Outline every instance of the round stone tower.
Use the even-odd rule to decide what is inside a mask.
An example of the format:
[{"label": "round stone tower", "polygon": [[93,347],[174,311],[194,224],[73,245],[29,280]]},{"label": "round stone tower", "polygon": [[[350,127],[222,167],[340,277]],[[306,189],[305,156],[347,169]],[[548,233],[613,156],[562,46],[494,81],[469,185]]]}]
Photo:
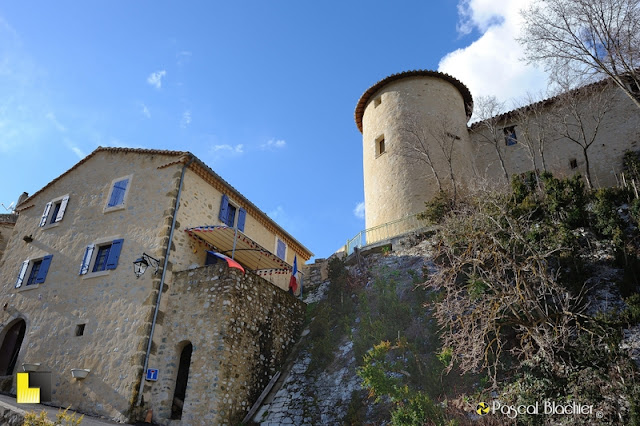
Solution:
[{"label": "round stone tower", "polygon": [[363,136],[363,158],[366,229],[401,219],[424,210],[424,203],[432,198],[439,190],[438,179],[443,189],[452,189],[450,165],[459,188],[462,181],[470,178],[472,165],[469,136],[466,124],[472,113],[472,97],[467,87],[461,82],[447,74],[434,71],[418,70],[394,74],[376,83],[361,96],[355,111],[355,121]]}]

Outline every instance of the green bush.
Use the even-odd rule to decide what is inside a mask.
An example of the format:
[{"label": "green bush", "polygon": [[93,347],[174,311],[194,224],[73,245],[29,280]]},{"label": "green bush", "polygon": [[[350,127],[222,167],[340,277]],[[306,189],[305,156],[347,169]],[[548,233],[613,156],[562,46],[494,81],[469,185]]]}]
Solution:
[{"label": "green bush", "polygon": [[626,175],[626,180],[635,180],[636,184],[640,184],[640,151],[625,151],[623,158],[623,169]]},{"label": "green bush", "polygon": [[622,190],[615,188],[601,188],[595,192],[592,208],[594,218],[593,225],[596,231],[604,237],[611,238],[617,248],[623,244],[622,240],[623,230],[625,226],[624,221],[618,213],[618,207],[620,200]]},{"label": "green bush", "polygon": [[421,213],[417,215],[418,219],[426,221],[431,224],[439,224],[444,218],[453,208],[453,200],[450,193],[440,190],[433,199],[425,203],[425,210]]},{"label": "green bush", "polygon": [[419,392],[410,398],[405,402],[397,404],[397,408],[391,413],[392,424],[398,426],[422,426],[426,424],[444,425],[446,422],[441,409],[433,403],[429,396],[421,392]]},{"label": "green bush", "polygon": [[85,415],[78,417],[76,413],[70,414],[68,413],[69,407],[63,411],[59,411],[56,416],[56,420],[52,421],[48,419],[46,411],[41,411],[38,415],[34,412],[29,412],[25,414],[23,426],[49,426],[53,425],[58,426],[76,426],[80,425]]}]

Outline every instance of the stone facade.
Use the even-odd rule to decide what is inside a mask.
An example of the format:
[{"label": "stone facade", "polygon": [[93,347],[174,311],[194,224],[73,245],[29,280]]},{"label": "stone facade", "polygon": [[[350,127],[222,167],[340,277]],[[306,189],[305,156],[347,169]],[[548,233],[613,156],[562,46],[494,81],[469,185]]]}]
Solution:
[{"label": "stone facade", "polygon": [[176,273],[174,283],[168,293],[168,313],[165,317],[163,337],[155,358],[157,368],[166,372],[152,391],[152,406],[157,407],[157,419],[170,418],[173,385],[176,381],[180,352],[188,340],[193,346],[188,386],[182,419],[185,424],[239,424],[282,363],[290,347],[297,339],[304,315],[304,303],[253,273],[243,274],[235,269],[215,265]]},{"label": "stone facade", "polygon": [[[169,151],[99,148],[74,167],[18,205],[19,215],[0,266],[0,299],[5,307],[0,313],[0,344],[4,344],[8,332],[21,324],[25,325],[24,337],[12,373],[4,378],[15,394],[14,376],[22,363],[40,363],[40,371],[51,371],[53,404],[122,421],[132,419],[135,413],[151,408],[156,422],[167,422],[163,408],[170,404],[176,373],[164,364],[165,355],[158,352],[159,345],[174,341],[172,317],[191,318],[191,329],[197,329],[199,317],[213,322],[213,313],[174,291],[174,273],[204,264],[207,246],[193,243],[184,231],[187,225],[217,225],[221,193],[225,194],[247,210],[246,235],[267,242],[275,240],[277,234],[288,243],[288,260],[296,253],[301,264],[312,254],[206,166],[189,153]],[[300,311],[286,306],[278,297],[293,299],[284,291],[261,280],[258,287],[266,286],[278,295],[256,297],[255,312],[269,309],[273,315],[298,315]],[[163,291],[149,357],[149,366],[163,365],[158,374],[158,382],[145,381],[143,395],[138,393],[162,279]],[[187,406],[193,419],[208,410],[207,393],[192,391],[189,383]],[[159,260],[159,271],[154,275],[153,267],[139,279],[134,276],[132,263],[145,252]],[[193,365],[189,378],[194,384],[206,379],[206,375]],[[71,368],[91,369],[85,380],[72,379]],[[168,241],[179,191],[182,195],[172,240]],[[227,353],[233,353],[238,342],[224,340],[222,344]],[[233,365],[227,362],[219,373],[219,381],[233,373],[225,371]],[[119,195],[114,193],[124,180],[126,189]],[[7,362],[0,354],[0,368],[7,369]],[[163,268],[168,246],[170,249],[166,272]],[[255,388],[242,398],[246,405]],[[142,395],[145,402],[143,408],[137,405]],[[250,308],[242,307],[241,319]],[[33,270],[39,262],[41,270],[36,274]],[[282,327],[295,327],[295,320]],[[248,333],[246,337],[248,343],[255,335]],[[209,288],[223,289],[211,282]],[[242,368],[251,369],[248,360]],[[172,300],[174,296],[185,304]],[[186,174],[181,182],[183,167]]]},{"label": "stone facade", "polygon": [[12,232],[13,232],[17,219],[17,215],[11,214],[0,214],[0,266],[2,261],[3,255],[8,241]]},{"label": "stone facade", "polygon": [[[476,187],[495,187],[507,183],[494,147],[483,142],[487,135],[481,124],[476,123],[469,129],[466,124],[471,115],[473,102],[467,88],[460,82],[447,74],[431,71],[411,71],[387,77],[374,85],[365,92],[358,103],[355,114],[356,122],[363,135],[363,160],[365,203],[365,220],[367,229],[424,211],[424,202],[430,200],[438,191],[436,178],[427,162],[433,164],[445,190],[451,190],[449,164],[437,139],[443,134],[454,138],[451,164],[459,190]],[[622,171],[622,155],[627,150],[637,150],[640,142],[640,111],[622,91],[615,87],[608,89],[613,101],[602,122],[596,138],[588,152],[593,183],[595,187],[616,185],[616,175]],[[545,158],[548,170],[559,176],[568,176],[585,171],[585,161],[580,147],[568,139],[550,135],[545,148]],[[533,170],[533,163],[521,141],[507,147],[506,140],[498,145],[509,175]],[[517,113],[528,110],[524,109],[505,114],[498,119],[500,130],[514,126],[517,138],[522,131],[522,116]],[[550,121],[555,100],[551,99],[539,104],[543,121]],[[587,124],[588,131],[592,131],[593,122]],[[539,169],[542,160],[538,157],[536,161]]]},{"label": "stone facade", "polygon": [[[363,121],[363,161],[365,196],[365,218],[368,229],[423,210],[425,200],[434,196],[438,191],[437,181],[422,156],[410,148],[420,142],[415,138],[425,138],[431,145],[428,153],[432,162],[439,165],[437,173],[445,189],[449,184],[446,166],[447,161],[436,142],[441,128],[445,125],[452,134],[462,140],[454,144],[453,165],[455,170],[460,170],[468,160],[467,154],[470,143],[466,125],[468,118],[465,114],[464,100],[459,90],[448,81],[432,76],[413,76],[391,82],[380,89],[364,112]],[[384,138],[384,151],[378,146]]]}]

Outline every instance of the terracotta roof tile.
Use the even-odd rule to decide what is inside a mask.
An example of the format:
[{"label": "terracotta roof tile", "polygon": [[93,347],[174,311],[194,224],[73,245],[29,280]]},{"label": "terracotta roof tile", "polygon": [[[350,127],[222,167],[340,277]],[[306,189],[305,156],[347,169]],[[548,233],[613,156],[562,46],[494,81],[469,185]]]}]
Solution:
[{"label": "terracotta roof tile", "polygon": [[[32,199],[59,180],[86,162],[98,153],[102,152],[123,153],[130,153],[156,155],[162,155],[182,157],[161,167],[180,163],[185,164],[192,158],[196,164],[233,193],[234,197],[243,201],[253,209],[267,221],[275,226],[282,235],[292,241],[311,257],[313,253],[300,243],[265,213],[257,207],[226,181],[202,161],[193,154],[187,151],[181,151],[150,149],[129,148],[99,147],[68,170],[50,182],[41,189],[30,196],[16,207],[16,211],[22,211],[32,206],[27,203]],[[192,163],[189,168],[194,168]]]},{"label": "terracotta roof tile", "polygon": [[428,70],[413,70],[399,73],[393,74],[379,81],[369,88],[360,98],[357,104],[354,115],[358,129],[362,133],[363,129],[362,124],[362,120],[365,108],[373,95],[384,86],[394,81],[409,77],[420,76],[436,77],[447,81],[455,86],[463,97],[467,118],[471,118],[473,107],[473,98],[468,88],[460,81],[448,74],[436,71]]}]

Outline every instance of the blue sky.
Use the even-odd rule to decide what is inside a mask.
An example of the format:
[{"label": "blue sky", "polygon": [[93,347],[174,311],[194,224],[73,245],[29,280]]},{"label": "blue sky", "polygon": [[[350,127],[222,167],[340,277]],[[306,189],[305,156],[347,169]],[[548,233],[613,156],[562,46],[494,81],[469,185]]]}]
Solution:
[{"label": "blue sky", "polygon": [[192,151],[318,256],[327,257],[365,226],[361,209],[356,208],[363,202],[362,143],[352,115],[360,95],[371,85],[390,74],[413,69],[431,69],[449,72],[469,86],[474,97],[493,94],[508,102],[546,87],[543,73],[518,61],[523,54],[515,40],[519,20],[518,9],[529,1],[466,0],[400,1],[255,1],[233,2],[207,1],[177,2],[162,1],[0,2],[0,202],[8,206],[24,191],[32,194],[99,146],[119,146]]}]

